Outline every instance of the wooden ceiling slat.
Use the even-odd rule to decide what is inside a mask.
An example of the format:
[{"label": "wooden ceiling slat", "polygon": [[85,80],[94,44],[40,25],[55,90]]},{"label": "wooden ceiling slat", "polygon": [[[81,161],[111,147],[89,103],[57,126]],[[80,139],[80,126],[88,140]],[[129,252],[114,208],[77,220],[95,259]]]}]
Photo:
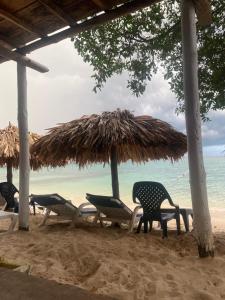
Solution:
[{"label": "wooden ceiling slat", "polygon": [[0,9],[0,16],[6,20],[23,29],[24,30],[29,32],[33,34],[38,37],[42,37],[42,34],[38,33],[34,27],[30,24],[27,23],[27,22],[20,18],[1,8]]},{"label": "wooden ceiling slat", "polygon": [[11,41],[11,39],[10,41],[7,37],[0,33],[0,44],[4,47],[8,49],[11,49],[16,48]]},{"label": "wooden ceiling slat", "polygon": [[43,5],[53,14],[60,19],[66,24],[64,25],[68,25],[72,26],[76,25],[76,21],[69,15],[59,6],[55,4],[52,0],[39,0],[39,2]]},{"label": "wooden ceiling slat", "polygon": [[108,6],[107,3],[101,0],[90,0],[99,7],[104,10],[108,8],[109,8],[109,4]]}]

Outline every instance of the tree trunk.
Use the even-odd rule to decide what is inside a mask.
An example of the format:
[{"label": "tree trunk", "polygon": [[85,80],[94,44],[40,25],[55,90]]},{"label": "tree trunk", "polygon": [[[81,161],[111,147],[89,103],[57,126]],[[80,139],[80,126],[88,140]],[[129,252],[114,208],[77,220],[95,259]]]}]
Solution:
[{"label": "tree trunk", "polygon": [[117,165],[117,156],[116,147],[113,146],[111,150],[111,158],[110,156],[111,162],[110,161],[111,168],[112,186],[113,197],[117,199],[120,199],[119,190],[118,172]]},{"label": "tree trunk", "polygon": [[27,89],[26,70],[25,66],[17,62],[17,73],[18,95],[18,118],[19,138],[20,144],[19,167],[19,229],[24,230],[29,230],[29,175],[30,171],[29,152],[28,126],[27,111]]},{"label": "tree trunk", "polygon": [[12,163],[13,162],[9,161],[7,163],[7,182],[12,184],[12,180],[13,176],[12,171]]},{"label": "tree trunk", "polygon": [[202,148],[201,127],[200,106],[198,88],[198,72],[197,49],[197,43],[195,17],[195,9],[192,1],[188,0],[182,0],[182,35],[183,49],[184,71],[184,87],[185,105],[186,125],[188,145],[189,172],[190,176],[190,183],[193,209],[194,219],[194,232],[197,239],[199,255],[200,257],[213,256],[214,252],[213,239],[211,221],[208,204],[206,182],[206,175],[204,167]]}]

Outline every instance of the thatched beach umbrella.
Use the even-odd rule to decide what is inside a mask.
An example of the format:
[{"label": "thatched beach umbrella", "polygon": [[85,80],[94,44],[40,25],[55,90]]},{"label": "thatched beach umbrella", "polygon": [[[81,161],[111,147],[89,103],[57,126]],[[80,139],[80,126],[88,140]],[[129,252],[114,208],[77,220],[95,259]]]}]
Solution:
[{"label": "thatched beach umbrella", "polygon": [[[0,129],[0,167],[7,166],[7,181],[12,183],[12,168],[18,168],[19,166],[19,132],[17,127],[12,125],[10,122],[9,125],[4,129]],[[41,137],[37,134],[33,133],[29,133],[29,144],[31,145]],[[40,162],[37,164],[40,165]],[[35,165],[34,161],[33,164]]]},{"label": "thatched beach umbrella", "polygon": [[144,162],[151,160],[165,159],[176,160],[182,157],[187,150],[186,136],[182,133],[176,131],[167,123],[149,116],[135,116],[127,110],[119,110],[112,112],[104,112],[100,115],[93,114],[89,116],[83,116],[83,117],[50,129],[48,134],[40,138],[31,148],[32,154],[37,156],[44,163],[51,166],[62,165],[69,160],[74,161],[81,167],[91,164],[98,163],[110,163],[111,167],[113,197],[119,198],[119,189],[117,164],[130,160],[137,163]]}]

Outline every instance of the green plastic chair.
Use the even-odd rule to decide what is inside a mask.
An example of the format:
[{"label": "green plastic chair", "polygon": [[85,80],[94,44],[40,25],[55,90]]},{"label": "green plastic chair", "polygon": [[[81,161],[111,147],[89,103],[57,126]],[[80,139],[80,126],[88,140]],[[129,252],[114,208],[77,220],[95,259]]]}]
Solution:
[{"label": "green plastic chair", "polygon": [[[180,234],[180,217],[179,206],[174,204],[169,194],[165,188],[161,183],[157,182],[145,181],[140,182],[136,182],[133,187],[133,202],[141,205],[143,209],[143,215],[140,219],[137,230],[137,233],[139,233],[143,223],[144,225],[144,232],[147,233],[148,231],[148,224],[150,224],[150,232],[151,230],[153,221],[158,221],[161,225],[163,232],[163,238],[168,236],[167,231],[167,222],[173,219],[177,220],[176,221],[177,229],[177,233]],[[162,213],[160,209],[162,202],[167,199],[169,202],[169,204],[175,208],[175,211],[171,213]]]}]

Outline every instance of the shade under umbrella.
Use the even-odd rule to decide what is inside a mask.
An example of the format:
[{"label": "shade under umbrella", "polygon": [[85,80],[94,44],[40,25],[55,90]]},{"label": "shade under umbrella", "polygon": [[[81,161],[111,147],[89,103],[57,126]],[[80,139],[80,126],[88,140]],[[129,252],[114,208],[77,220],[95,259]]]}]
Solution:
[{"label": "shade under umbrella", "polygon": [[[12,168],[18,168],[19,166],[19,132],[18,128],[10,123],[9,124],[6,128],[2,129],[0,129],[0,167],[7,166],[7,181],[12,183]],[[33,133],[29,133],[28,137],[30,146],[40,138],[39,134]],[[41,166],[40,165],[40,161],[36,164],[33,160],[33,165]]]},{"label": "shade under umbrella", "polygon": [[165,122],[158,119],[155,119],[150,116],[135,116],[127,110],[119,110],[112,112],[104,112],[100,115],[94,114],[77,119],[67,123],[60,124],[56,127],[50,129],[48,134],[40,138],[31,148],[32,154],[45,164],[49,166],[64,165],[68,160],[73,161],[81,167],[91,164],[98,163],[111,163],[113,197],[119,198],[119,190],[117,164],[130,160],[137,163],[146,162],[150,160],[169,159],[173,161],[182,157],[187,150],[187,143],[185,135],[175,130],[172,126]]}]

